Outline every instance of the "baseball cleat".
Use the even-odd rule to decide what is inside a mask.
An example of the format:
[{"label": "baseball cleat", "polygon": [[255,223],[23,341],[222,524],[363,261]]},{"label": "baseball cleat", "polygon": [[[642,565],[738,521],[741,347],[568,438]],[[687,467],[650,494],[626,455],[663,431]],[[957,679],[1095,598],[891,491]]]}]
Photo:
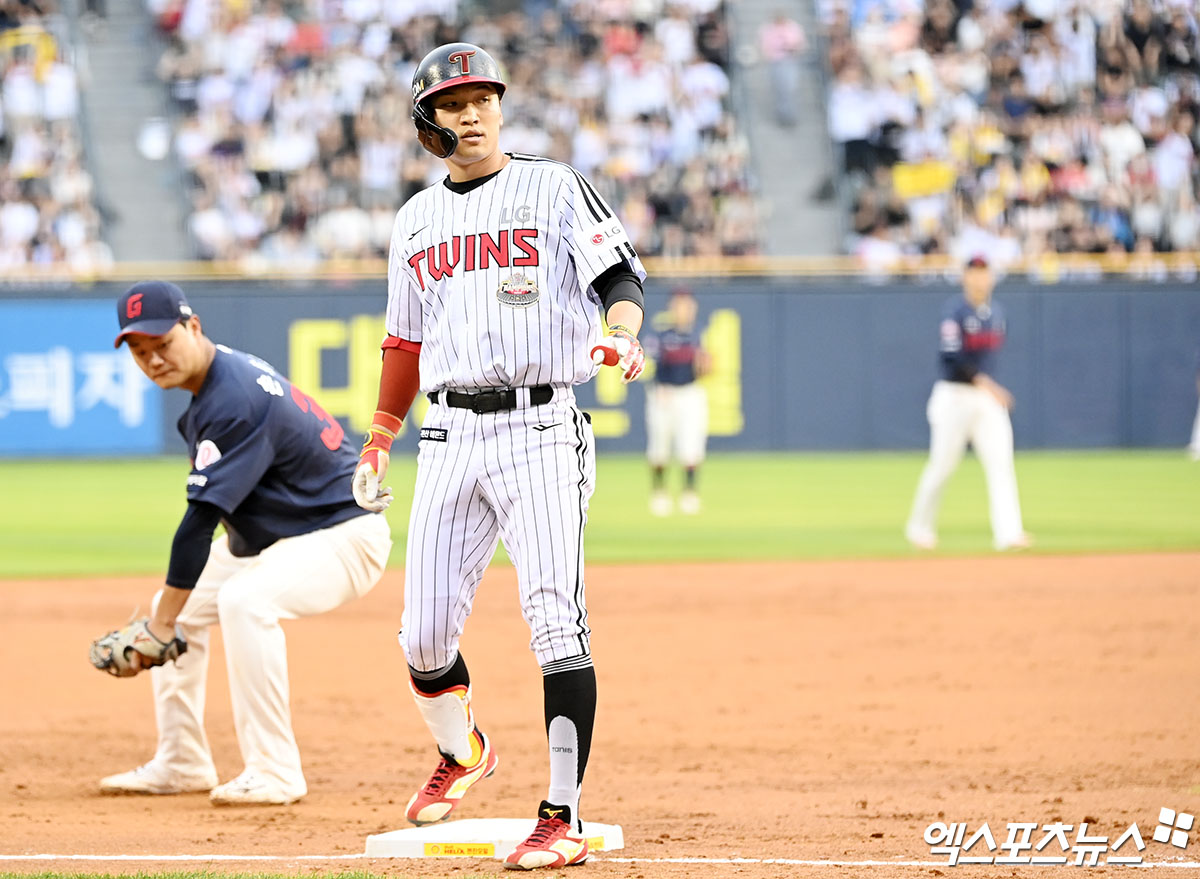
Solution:
[{"label": "baseball cleat", "polygon": [[155,761],[151,761],[133,770],[105,777],[100,782],[100,792],[106,794],[134,794],[167,795],[210,791],[217,783],[216,774],[187,777],[179,774]]},{"label": "baseball cleat", "polygon": [[1034,539],[1028,532],[1023,532],[1012,541],[1006,543],[997,545],[996,548],[999,551],[1019,551],[1029,549],[1034,545]]},{"label": "baseball cleat", "polygon": [[915,548],[920,550],[929,551],[934,550],[937,545],[937,538],[934,533],[925,529],[910,526],[906,528],[905,535],[909,543]]},{"label": "baseball cleat", "polygon": [[662,517],[670,515],[672,511],[673,506],[671,498],[666,492],[656,491],[651,495],[650,502],[650,510],[653,515]]},{"label": "baseball cleat", "polygon": [[477,738],[480,754],[478,759],[471,767],[465,767],[443,754],[437,767],[424,786],[410,799],[406,811],[407,820],[418,826],[435,823],[444,819],[458,806],[466,792],[478,781],[491,775],[498,766],[498,755],[487,737],[476,728],[473,733]]},{"label": "baseball cleat", "polygon": [[505,860],[506,869],[530,870],[540,868],[555,868],[582,864],[589,856],[588,840],[574,830],[570,808],[543,801],[539,807],[536,827],[529,837],[516,848]]},{"label": "baseball cleat", "polygon": [[210,796],[213,805],[231,806],[246,805],[284,805],[296,802],[304,794],[294,795],[286,793],[279,787],[251,770],[245,770],[236,778],[213,789]]},{"label": "baseball cleat", "polygon": [[685,491],[680,495],[679,505],[680,511],[686,515],[693,515],[698,514],[701,510],[701,504],[699,496],[693,491]]}]

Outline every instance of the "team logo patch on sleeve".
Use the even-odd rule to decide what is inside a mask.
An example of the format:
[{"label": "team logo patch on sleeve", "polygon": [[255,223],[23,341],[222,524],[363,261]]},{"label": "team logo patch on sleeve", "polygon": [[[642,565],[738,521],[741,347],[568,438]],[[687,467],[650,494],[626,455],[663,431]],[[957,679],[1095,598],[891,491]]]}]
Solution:
[{"label": "team logo patch on sleeve", "polygon": [[204,440],[199,443],[197,449],[194,464],[194,469],[200,471],[217,462],[222,457],[222,453],[216,444],[210,440]]},{"label": "team logo patch on sleeve", "polygon": [[539,291],[535,280],[522,274],[514,274],[503,281],[497,291],[496,295],[499,302],[514,308],[526,308],[536,303],[539,297]]},{"label": "team logo patch on sleeve", "polygon": [[941,348],[945,351],[953,351],[958,350],[961,346],[961,335],[958,323],[952,319],[948,318],[941,321],[940,328]]},{"label": "team logo patch on sleeve", "polygon": [[578,240],[590,244],[593,248],[601,250],[628,245],[628,238],[622,225],[614,217],[603,222],[595,224],[583,232]]}]

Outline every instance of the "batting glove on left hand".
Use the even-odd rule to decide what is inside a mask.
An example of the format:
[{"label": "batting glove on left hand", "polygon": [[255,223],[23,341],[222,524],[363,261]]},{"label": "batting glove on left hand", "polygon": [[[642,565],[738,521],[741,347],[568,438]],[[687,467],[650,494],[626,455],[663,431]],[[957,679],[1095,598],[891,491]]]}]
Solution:
[{"label": "batting glove on left hand", "polygon": [[644,369],[645,355],[640,343],[631,330],[624,326],[614,325],[609,328],[609,336],[591,350],[593,362],[599,365],[618,366],[623,369],[622,382],[626,384],[637,379]]},{"label": "batting glove on left hand", "polygon": [[390,458],[390,448],[402,424],[401,419],[383,411],[377,411],[365,439],[359,462],[352,479],[352,492],[357,505],[372,512],[381,512],[387,509],[393,498],[389,487],[380,487],[386,474]]}]

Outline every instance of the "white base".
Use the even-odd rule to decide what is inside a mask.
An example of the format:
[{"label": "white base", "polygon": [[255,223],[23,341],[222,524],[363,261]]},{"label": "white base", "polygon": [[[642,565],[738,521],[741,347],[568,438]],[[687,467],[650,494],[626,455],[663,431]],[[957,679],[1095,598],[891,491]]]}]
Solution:
[{"label": "white base", "polygon": [[[366,856],[378,858],[435,858],[458,857],[503,859],[532,833],[537,819],[465,819],[421,827],[417,827],[369,835],[366,841]],[[585,821],[582,826],[591,851],[609,851],[623,848],[623,832],[620,826]]]}]

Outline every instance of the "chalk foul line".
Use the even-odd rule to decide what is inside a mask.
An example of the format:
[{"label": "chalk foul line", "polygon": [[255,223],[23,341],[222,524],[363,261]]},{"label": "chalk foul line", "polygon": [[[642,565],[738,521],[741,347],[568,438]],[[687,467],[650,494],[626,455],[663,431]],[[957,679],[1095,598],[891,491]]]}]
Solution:
[{"label": "chalk foul line", "polygon": [[[375,860],[397,860],[393,858],[369,857],[364,853],[275,855],[214,853],[210,854],[55,854],[51,853],[19,854],[0,853],[0,861],[199,862],[277,862]],[[627,857],[602,855],[594,857],[594,861],[628,864],[749,865],[774,865],[828,867],[949,867],[945,861],[908,860],[852,860],[752,857]],[[1200,869],[1200,861],[1153,861],[1127,865],[1141,868]],[[1009,866],[1036,868],[1061,865],[1018,864]],[[1085,874],[1089,868],[1083,867],[1079,873]]]}]

